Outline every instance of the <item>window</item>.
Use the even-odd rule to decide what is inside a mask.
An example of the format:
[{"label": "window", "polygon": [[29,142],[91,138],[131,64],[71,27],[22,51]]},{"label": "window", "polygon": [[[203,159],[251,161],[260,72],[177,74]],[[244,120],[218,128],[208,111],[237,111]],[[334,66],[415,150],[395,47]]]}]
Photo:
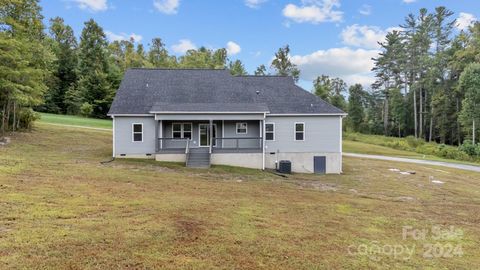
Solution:
[{"label": "window", "polygon": [[239,134],[247,134],[247,123],[243,122],[238,122],[240,123],[236,123],[236,133]]},{"label": "window", "polygon": [[265,126],[265,140],[270,141],[274,141],[275,139],[275,124],[273,123],[266,123]]},{"label": "window", "polygon": [[186,139],[191,139],[192,137],[192,124],[190,123],[173,123],[172,126],[172,138],[179,139],[185,138]]},{"label": "window", "polygon": [[192,137],[192,124],[184,124],[183,127],[183,138],[186,138],[191,139]]},{"label": "window", "polygon": [[305,137],[305,124],[303,123],[295,123],[295,141],[304,141]]},{"label": "window", "polygon": [[133,142],[142,142],[143,140],[143,124],[139,123],[136,123],[132,124],[132,138]]}]

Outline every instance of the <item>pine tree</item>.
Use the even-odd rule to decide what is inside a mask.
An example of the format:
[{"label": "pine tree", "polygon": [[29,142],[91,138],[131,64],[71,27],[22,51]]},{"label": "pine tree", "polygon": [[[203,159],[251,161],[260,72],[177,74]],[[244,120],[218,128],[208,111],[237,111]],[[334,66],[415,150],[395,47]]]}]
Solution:
[{"label": "pine tree", "polygon": [[42,20],[41,10],[37,0],[5,0],[0,7],[0,104],[2,115],[1,127],[3,135],[6,130],[16,130],[20,128],[30,128],[35,117],[32,107],[40,105],[43,101],[43,97],[47,87],[46,82],[50,72],[53,56],[50,52],[43,32],[44,26]]},{"label": "pine tree", "polygon": [[[448,79],[446,76],[448,65],[450,61],[447,50],[452,41],[450,37],[454,28],[455,20],[447,21],[454,13],[444,7],[436,7],[436,12],[433,16],[432,22],[433,42],[435,46],[432,69],[430,76],[431,96],[430,107],[429,142],[435,138],[434,132],[438,129],[441,142],[444,144],[449,136],[449,132],[453,127],[450,123],[455,123],[456,119],[451,118],[454,112],[454,108],[451,104],[450,100],[454,98],[454,94],[453,90],[449,88]],[[434,120],[437,118],[440,119],[438,123]]]},{"label": "pine tree", "polygon": [[113,98],[113,92],[111,87],[111,83],[108,78],[109,74],[109,64],[107,52],[107,42],[102,28],[92,19],[86,22],[80,38],[79,55],[79,75],[80,73],[79,88],[83,101],[93,106],[92,116],[101,118],[105,117]]},{"label": "pine tree", "polygon": [[47,95],[45,108],[50,112],[61,113],[67,113],[67,107],[65,103],[65,95],[69,88],[76,87],[77,79],[77,71],[76,69],[78,64],[77,47],[77,42],[72,29],[70,26],[64,24],[64,19],[57,17],[50,20],[50,33],[52,40],[52,44],[51,48],[56,57],[54,64],[54,68],[52,76],[52,80],[49,86],[50,88]]},{"label": "pine tree", "polygon": [[314,94],[326,101],[330,101],[330,97],[332,90],[330,77],[326,75],[321,75],[316,78],[313,83],[314,87]]},{"label": "pine tree", "polygon": [[391,89],[400,89],[403,82],[402,80],[401,67],[401,56],[403,53],[403,46],[401,37],[399,31],[394,31],[387,34],[386,41],[380,44],[382,48],[382,52],[380,53],[378,58],[373,59],[375,63],[373,70],[375,73],[376,81],[372,86],[373,89],[381,92],[384,100],[383,109],[383,115],[384,135],[389,135],[390,131],[390,127],[389,94]]},{"label": "pine tree", "polygon": [[261,64],[263,65],[258,66],[254,73],[257,76],[265,76],[267,75],[267,71],[265,65]]},{"label": "pine tree", "polygon": [[346,110],[346,103],[345,99],[344,94],[347,90],[347,85],[342,79],[338,78],[335,78],[331,80],[331,94],[330,92],[329,102],[333,105],[343,110]]},{"label": "pine tree", "polygon": [[479,123],[480,117],[480,63],[474,63],[469,65],[461,75],[459,83],[459,87],[465,94],[465,98],[463,101],[463,106],[461,114],[462,121],[466,127],[470,126],[471,128],[472,139],[474,144],[476,143],[476,135]]},{"label": "pine tree", "polygon": [[236,60],[234,61],[229,63],[229,67],[230,73],[234,76],[239,76],[246,75],[248,74],[243,64],[240,60]]},{"label": "pine tree", "polygon": [[285,76],[289,76],[293,77],[296,82],[299,80],[300,72],[300,71],[296,66],[296,65],[291,62],[289,52],[290,54],[290,50],[289,45],[285,45],[284,47],[277,49],[279,50],[275,53],[275,57],[271,64],[271,67],[275,69],[277,75]]},{"label": "pine tree", "polygon": [[348,110],[348,125],[352,131],[356,132],[360,132],[363,130],[364,118],[365,117],[364,112],[364,103],[365,93],[361,84],[355,84],[349,88]]},{"label": "pine tree", "polygon": [[162,41],[161,38],[154,38],[151,43],[149,52],[148,53],[148,59],[151,64],[155,67],[160,68],[165,68],[174,67],[176,64],[176,59],[173,57],[169,56],[167,49],[166,50],[165,45]]}]

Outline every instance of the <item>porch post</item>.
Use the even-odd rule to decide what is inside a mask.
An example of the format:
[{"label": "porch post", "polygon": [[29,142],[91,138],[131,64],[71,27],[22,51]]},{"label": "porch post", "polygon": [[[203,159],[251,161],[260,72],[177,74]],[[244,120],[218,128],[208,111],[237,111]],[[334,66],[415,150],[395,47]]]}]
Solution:
[{"label": "porch post", "polygon": [[[159,126],[160,128],[159,127],[160,138],[163,138],[163,124],[163,120],[160,120],[159,122]],[[160,149],[163,149],[163,139],[162,140],[158,140],[158,139],[157,137],[157,141],[159,141],[160,147]]]},{"label": "porch post", "polygon": [[212,153],[212,148],[213,142],[212,137],[213,139],[213,120],[210,119],[209,122],[209,132],[210,130],[209,135],[209,153]]},{"label": "porch post", "polygon": [[155,126],[155,152],[159,152],[159,133],[158,135],[159,131],[159,121],[156,121]]},{"label": "porch post", "polygon": [[225,137],[224,132],[225,122],[226,121],[222,120],[222,132],[221,139],[222,137],[221,142],[221,147],[223,150],[224,146],[224,141],[226,140],[222,139]]},{"label": "porch post", "polygon": [[260,142],[260,147],[263,147],[263,139],[262,141],[263,135],[263,122],[261,119],[259,122],[259,135],[260,139],[259,144]]}]

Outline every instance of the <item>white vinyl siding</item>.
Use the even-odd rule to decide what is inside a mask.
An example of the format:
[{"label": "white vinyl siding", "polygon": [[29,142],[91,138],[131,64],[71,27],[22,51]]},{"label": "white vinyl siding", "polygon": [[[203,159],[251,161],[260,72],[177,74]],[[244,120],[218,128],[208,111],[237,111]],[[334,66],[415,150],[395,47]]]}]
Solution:
[{"label": "white vinyl siding", "polygon": [[[284,117],[269,117],[267,114],[266,123],[275,123],[275,141],[266,141],[266,152],[294,152],[298,153],[315,152],[320,152],[337,153],[341,151],[340,147],[341,141],[341,123],[340,116],[304,116],[294,117],[290,116]],[[305,134],[304,141],[295,141],[295,123],[305,123]]]}]

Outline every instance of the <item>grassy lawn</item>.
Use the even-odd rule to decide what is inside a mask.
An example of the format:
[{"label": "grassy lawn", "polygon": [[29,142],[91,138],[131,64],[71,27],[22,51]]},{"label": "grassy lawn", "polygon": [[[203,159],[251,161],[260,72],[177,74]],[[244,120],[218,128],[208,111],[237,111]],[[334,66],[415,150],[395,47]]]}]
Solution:
[{"label": "grassy lawn", "polygon": [[465,164],[478,166],[480,163],[474,162],[463,161],[443,158],[431,155],[425,155],[414,152],[402,150],[395,149],[383,146],[367,143],[347,140],[343,140],[343,151],[349,153],[379,155],[397,157],[403,157],[407,158],[428,160],[437,161],[441,161],[453,163]]},{"label": "grassy lawn", "polygon": [[[415,269],[467,269],[480,264],[480,203],[479,174],[451,169],[369,160],[344,158],[344,175],[321,176],[298,174],[285,178],[261,171],[220,166],[207,170],[186,169],[180,164],[140,160],[119,160],[104,164],[99,163],[111,157],[111,134],[102,131],[70,128],[37,123],[33,132],[12,135],[12,143],[0,150],[0,269],[150,269],[155,268],[178,269],[357,269],[361,268],[378,269],[392,268]],[[429,231],[436,224],[445,230],[451,226],[462,233],[437,241],[428,233],[424,239],[402,238],[402,226]],[[398,256],[384,252],[362,253],[361,246],[375,252],[375,247],[391,247],[400,245],[414,249],[414,254],[408,259],[405,253]],[[443,257],[423,258],[430,243],[445,248],[460,246],[462,254],[441,253]],[[404,175],[388,170],[392,168],[417,172],[413,175]],[[433,184],[432,179],[441,180],[445,184]]]},{"label": "grassy lawn", "polygon": [[112,128],[112,121],[105,119],[95,119],[78,116],[66,115],[62,115],[46,113],[40,113],[41,117],[42,118],[38,121],[42,123],[70,125],[79,126],[98,128]]}]

